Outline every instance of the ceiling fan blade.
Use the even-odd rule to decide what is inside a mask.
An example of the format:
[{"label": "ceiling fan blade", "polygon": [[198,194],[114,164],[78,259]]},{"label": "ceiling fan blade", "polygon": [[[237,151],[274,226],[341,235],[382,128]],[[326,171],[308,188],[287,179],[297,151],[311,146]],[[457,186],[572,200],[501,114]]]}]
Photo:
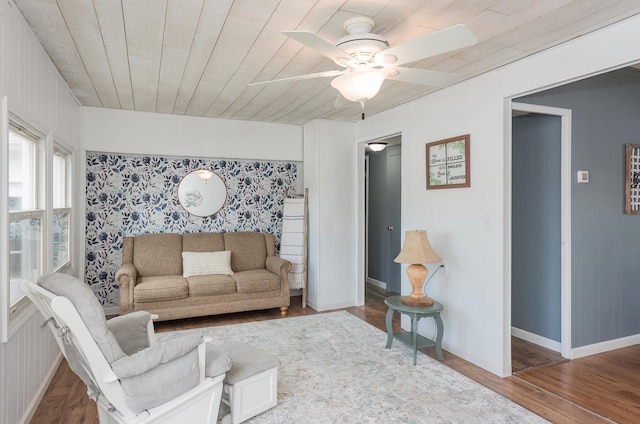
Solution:
[{"label": "ceiling fan blade", "polygon": [[317,34],[307,31],[288,30],[290,31],[282,31],[283,34],[315,50],[325,56],[331,59],[340,66],[346,67],[351,57],[350,55],[330,42],[320,37]]},{"label": "ceiling fan blade", "polygon": [[465,24],[459,24],[406,42],[381,51],[377,56],[381,56],[382,61],[389,62],[388,55],[395,56],[398,60],[393,64],[400,65],[420,60],[440,54],[476,44],[478,40]]},{"label": "ceiling fan blade", "polygon": [[297,76],[288,77],[274,80],[265,81],[249,83],[248,86],[253,86],[272,83],[287,81],[296,80],[302,80],[316,78],[337,76],[347,72],[344,70],[334,70],[332,71],[328,71]]},{"label": "ceiling fan blade", "polygon": [[396,67],[394,68],[397,72],[396,76],[392,74],[387,77],[388,79],[412,83],[437,87],[444,87],[458,82],[462,79],[457,75],[446,73],[420,69],[412,68]]}]

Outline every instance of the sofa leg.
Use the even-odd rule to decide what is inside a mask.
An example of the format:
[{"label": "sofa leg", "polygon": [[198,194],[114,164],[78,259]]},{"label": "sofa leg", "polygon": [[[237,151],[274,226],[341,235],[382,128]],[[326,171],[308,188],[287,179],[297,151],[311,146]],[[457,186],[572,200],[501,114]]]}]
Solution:
[{"label": "sofa leg", "polygon": [[284,307],[280,307],[280,312],[283,317],[287,315],[288,307],[289,306],[282,306]]}]

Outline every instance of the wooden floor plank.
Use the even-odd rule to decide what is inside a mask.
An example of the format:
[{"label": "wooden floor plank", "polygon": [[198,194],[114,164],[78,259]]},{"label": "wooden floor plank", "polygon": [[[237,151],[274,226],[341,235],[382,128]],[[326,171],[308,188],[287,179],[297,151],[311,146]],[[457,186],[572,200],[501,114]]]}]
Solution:
[{"label": "wooden floor plank", "polygon": [[516,337],[511,336],[512,364],[512,373],[517,374],[521,372],[526,372],[536,368],[568,361],[559,353],[554,351]]},{"label": "wooden floor plank", "polygon": [[517,377],[534,385],[577,404],[594,413],[620,423],[640,423],[640,362],[636,359],[640,353],[640,345],[574,360],[554,366],[537,369],[517,376]]},{"label": "wooden floor plank", "polygon": [[[500,378],[446,351],[443,363],[455,370],[554,423],[567,423],[594,424],[618,422],[623,423],[640,423],[640,345],[577,360],[543,366],[543,362],[550,358],[536,358],[535,349],[531,348],[518,360],[531,370],[506,378]],[[30,423],[36,424],[67,423],[98,423],[95,403],[89,400],[84,386],[63,361]],[[274,319],[281,319],[278,309],[266,310],[155,323],[156,332],[171,331]],[[344,310],[384,331],[387,308],[382,301],[392,293],[373,289],[366,291],[366,304],[361,307],[351,307]],[[309,307],[302,309],[300,297],[292,297],[288,317],[318,314]],[[400,331],[399,314],[394,314],[394,332]],[[423,348],[423,353],[436,358],[434,348]]]}]

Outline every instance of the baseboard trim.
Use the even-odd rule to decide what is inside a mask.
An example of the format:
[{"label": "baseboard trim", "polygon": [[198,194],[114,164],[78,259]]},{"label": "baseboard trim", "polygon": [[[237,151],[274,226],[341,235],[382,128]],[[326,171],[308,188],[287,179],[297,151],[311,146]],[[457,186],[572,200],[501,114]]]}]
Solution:
[{"label": "baseboard trim", "polygon": [[560,353],[562,352],[562,347],[561,343],[551,339],[514,327],[511,327],[511,335],[543,347],[554,351]]},{"label": "baseboard trim", "polygon": [[385,290],[387,290],[387,284],[381,281],[368,277],[366,279],[366,283],[367,283]]},{"label": "baseboard trim", "polygon": [[612,340],[597,343],[572,349],[571,352],[572,356],[571,359],[577,359],[583,357],[601,353],[640,344],[640,334],[638,334],[629,336]]},{"label": "baseboard trim", "polygon": [[31,401],[25,413],[20,421],[20,424],[26,424],[30,423],[36,412],[38,407],[51,383],[62,361],[63,357],[62,353],[58,353],[58,357],[54,361],[45,378],[41,383],[35,395]]},{"label": "baseboard trim", "polygon": [[321,305],[315,302],[308,301],[306,305],[319,312],[331,311],[331,310],[347,308],[350,307],[355,306],[354,302],[350,301],[340,302],[341,303],[323,304]]}]

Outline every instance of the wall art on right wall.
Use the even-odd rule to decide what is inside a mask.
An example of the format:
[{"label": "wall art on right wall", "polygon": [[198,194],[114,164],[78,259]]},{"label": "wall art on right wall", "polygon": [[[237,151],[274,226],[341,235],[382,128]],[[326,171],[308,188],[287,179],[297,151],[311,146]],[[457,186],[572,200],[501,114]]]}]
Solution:
[{"label": "wall art on right wall", "polygon": [[640,144],[626,144],[625,147],[626,154],[625,175],[625,214],[640,214]]}]

